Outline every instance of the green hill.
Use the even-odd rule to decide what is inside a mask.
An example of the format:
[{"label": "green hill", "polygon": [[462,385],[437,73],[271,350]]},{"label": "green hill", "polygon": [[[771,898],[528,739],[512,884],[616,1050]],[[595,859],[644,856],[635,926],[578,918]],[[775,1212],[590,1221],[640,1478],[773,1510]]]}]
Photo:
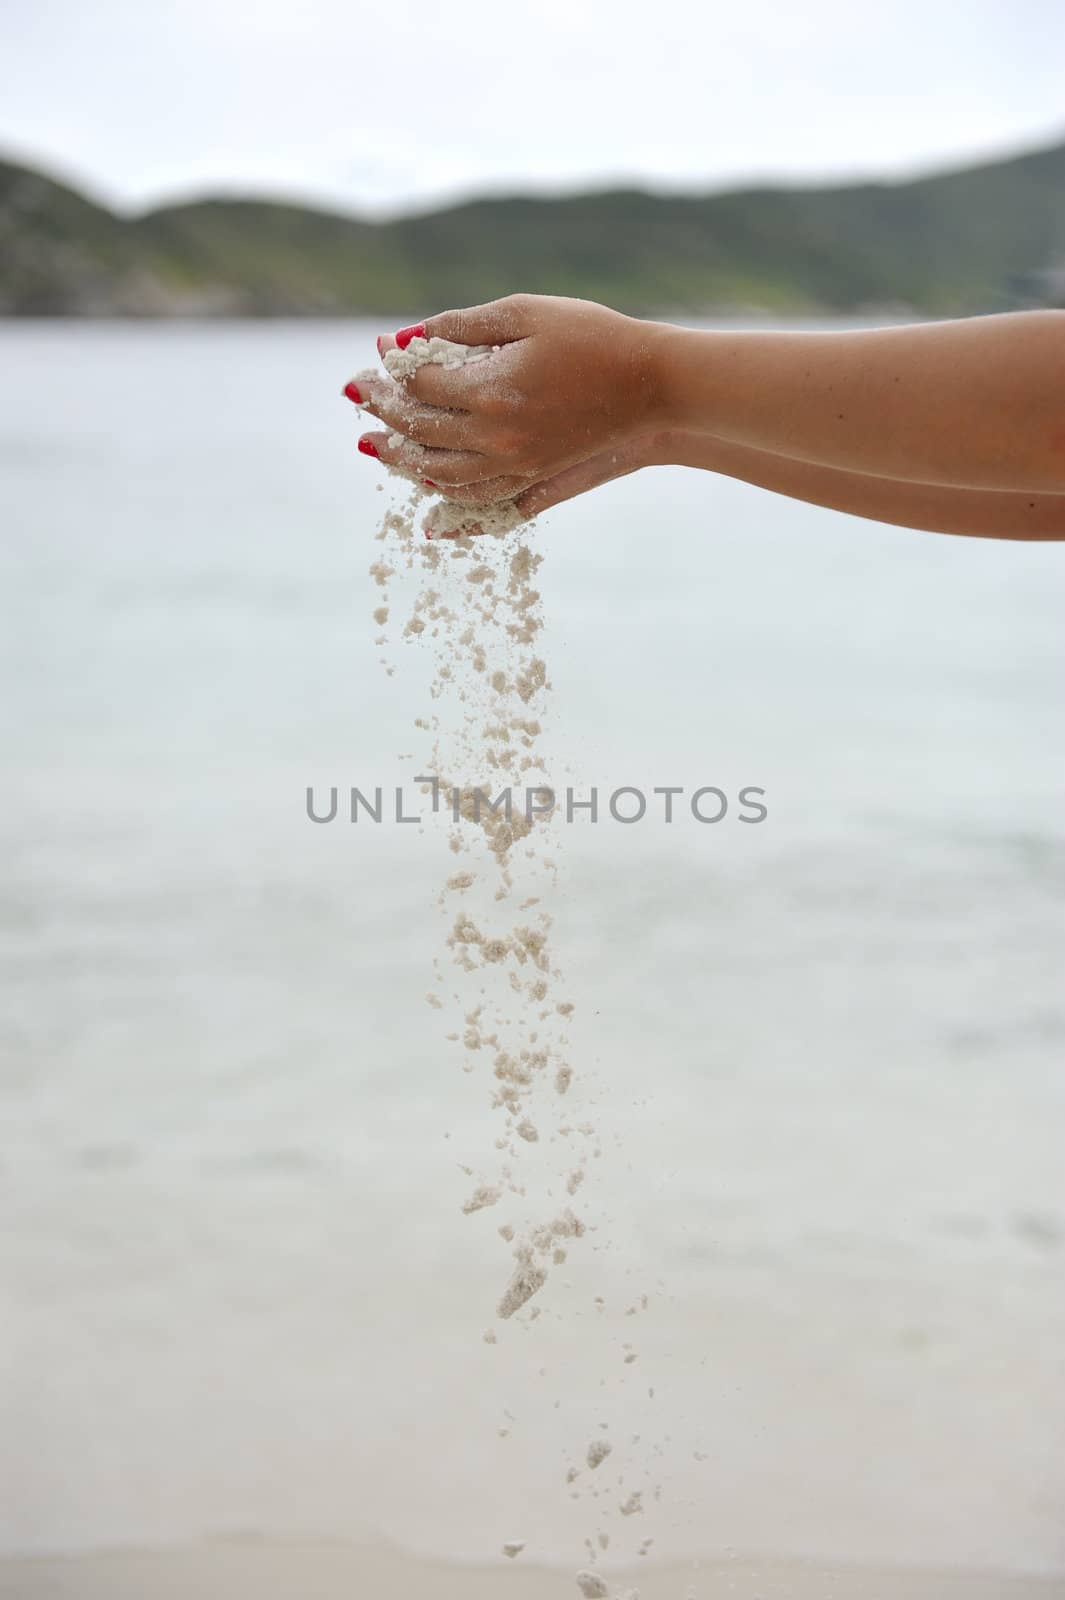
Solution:
[{"label": "green hill", "polygon": [[1065,304],[1065,143],[1003,160],[902,183],[875,182],[834,187],[757,187],[702,196],[661,196],[632,189],[553,199],[485,199],[380,224],[287,204],[213,197],[124,219],[38,172],[0,161],[0,315],[394,315],[489,299],[515,290],[575,294],[639,313],[690,312],[738,306],[793,312],[898,307],[932,315],[968,314],[1038,304]]}]

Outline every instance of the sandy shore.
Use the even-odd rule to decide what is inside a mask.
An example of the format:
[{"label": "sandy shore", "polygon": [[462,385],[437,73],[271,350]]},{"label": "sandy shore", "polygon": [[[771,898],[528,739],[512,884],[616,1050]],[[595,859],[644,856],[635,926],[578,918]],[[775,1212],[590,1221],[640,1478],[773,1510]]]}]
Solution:
[{"label": "sandy shore", "polygon": [[[426,1561],[385,1548],[366,1548],[326,1542],[220,1541],[184,1549],[0,1560],[0,1595],[5,1600],[245,1600],[362,1600],[525,1600],[570,1600],[579,1595],[571,1573],[514,1564],[473,1568]],[[646,1568],[610,1580],[623,1595],[629,1585],[638,1585],[640,1600],[869,1600],[1064,1600],[1065,1576],[1042,1578],[980,1572],[897,1570],[739,1559],[678,1567]]]}]

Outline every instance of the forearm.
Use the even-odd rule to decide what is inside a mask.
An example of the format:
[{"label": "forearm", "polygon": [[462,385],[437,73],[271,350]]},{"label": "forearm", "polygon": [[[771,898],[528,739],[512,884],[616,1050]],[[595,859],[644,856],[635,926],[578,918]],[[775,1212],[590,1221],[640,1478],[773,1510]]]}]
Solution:
[{"label": "forearm", "polygon": [[948,487],[842,470],[775,454],[698,432],[665,433],[656,440],[649,457],[654,464],[684,465],[717,472],[786,496],[865,518],[906,527],[956,535],[1017,540],[1065,540],[1065,494]]},{"label": "forearm", "polygon": [[694,330],[658,325],[648,342],[651,379],[664,429],[701,431],[761,451],[847,472],[959,489],[1065,494],[1065,311],[1037,311],[871,330],[802,332]]}]

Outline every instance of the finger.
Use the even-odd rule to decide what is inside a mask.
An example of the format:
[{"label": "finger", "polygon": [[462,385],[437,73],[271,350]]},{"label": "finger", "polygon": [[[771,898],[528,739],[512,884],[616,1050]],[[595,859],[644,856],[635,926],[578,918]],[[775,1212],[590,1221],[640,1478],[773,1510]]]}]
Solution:
[{"label": "finger", "polygon": [[420,336],[426,338],[441,337],[453,342],[470,345],[507,343],[523,336],[523,325],[526,314],[525,297],[516,295],[472,307],[442,312],[399,332],[395,338],[401,349],[405,348],[412,337]]},{"label": "finger", "polygon": [[453,409],[477,409],[478,396],[485,393],[485,361],[492,361],[487,352],[521,340],[530,331],[532,297],[514,295],[478,306],[442,313],[399,330],[392,340],[378,339],[378,347],[383,359],[393,349],[404,352],[414,339],[430,340],[437,338],[472,347],[482,347],[482,359],[468,365],[444,366],[440,362],[426,363],[401,380],[413,395],[426,403]]},{"label": "finger", "polygon": [[426,361],[409,371],[411,363],[393,339],[384,343],[382,359],[392,381],[402,386],[408,394],[424,403],[444,409],[475,411],[485,408],[487,400],[497,407],[511,399],[513,392],[502,377],[497,356],[504,347],[483,345],[468,348],[476,352],[474,360]]},{"label": "finger", "polygon": [[506,359],[501,363],[498,351],[467,364],[449,367],[434,363],[427,363],[418,368],[404,383],[408,393],[427,405],[478,413],[490,408],[494,411],[517,397],[506,375]]},{"label": "finger", "polygon": [[458,503],[481,507],[513,499],[531,486],[528,478],[496,477],[480,483],[457,486],[446,486],[429,480],[428,486],[437,489],[443,498],[452,504]]},{"label": "finger", "polygon": [[364,397],[379,379],[378,373],[372,369],[360,369],[344,386],[342,394],[356,405],[361,406],[364,402]]},{"label": "finger", "polygon": [[472,444],[469,414],[450,411],[422,404],[410,397],[403,386],[389,381],[376,380],[360,389],[358,404],[366,411],[415,442],[432,448],[469,449]]},{"label": "finger", "polygon": [[487,459],[471,452],[427,448],[414,443],[397,433],[373,433],[361,435],[357,444],[360,451],[413,478],[441,487],[484,482],[495,474]]}]

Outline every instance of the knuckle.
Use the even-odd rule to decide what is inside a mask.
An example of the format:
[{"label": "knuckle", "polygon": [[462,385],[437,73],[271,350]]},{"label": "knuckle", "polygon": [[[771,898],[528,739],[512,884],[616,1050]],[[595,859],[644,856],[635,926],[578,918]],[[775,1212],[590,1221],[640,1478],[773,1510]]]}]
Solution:
[{"label": "knuckle", "polygon": [[519,417],[527,408],[526,397],[518,387],[509,383],[497,383],[488,388],[480,402],[486,414],[495,419]]},{"label": "knuckle", "polygon": [[427,445],[439,445],[441,432],[446,425],[447,419],[442,415],[429,410],[413,413],[409,412],[405,420],[399,424],[410,438]]},{"label": "knuckle", "polygon": [[478,400],[479,408],[484,416],[494,421],[506,415],[508,410],[506,398],[503,392],[495,387],[491,387]]},{"label": "knuckle", "polygon": [[463,343],[468,342],[467,337],[470,324],[470,312],[466,309],[454,310],[447,314],[448,325],[452,327],[454,331],[450,336],[456,342]]},{"label": "knuckle", "polygon": [[402,420],[406,408],[402,397],[389,395],[376,398],[374,408],[375,414],[393,426]]},{"label": "knuckle", "polygon": [[416,370],[409,378],[405,380],[404,386],[406,393],[423,402],[427,400],[426,391],[428,385],[427,374],[431,370],[425,366]]}]

